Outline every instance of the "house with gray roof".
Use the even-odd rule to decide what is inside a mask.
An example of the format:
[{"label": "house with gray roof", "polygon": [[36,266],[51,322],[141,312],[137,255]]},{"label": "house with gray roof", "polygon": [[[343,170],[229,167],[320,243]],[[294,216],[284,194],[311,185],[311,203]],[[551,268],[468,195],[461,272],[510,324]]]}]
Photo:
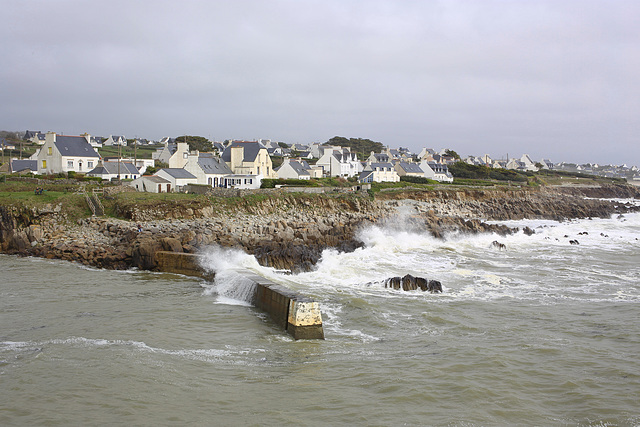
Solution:
[{"label": "house with gray roof", "polygon": [[322,155],[316,163],[317,166],[323,166],[325,175],[333,177],[341,176],[344,177],[350,177],[355,176],[362,171],[360,162],[359,162],[355,153],[352,153],[349,147],[328,146],[324,146]]},{"label": "house with gray roof", "polygon": [[33,174],[37,173],[37,160],[28,160],[11,159],[10,164],[9,173],[21,173],[19,174],[28,173],[33,173]]},{"label": "house with gray roof", "polygon": [[447,165],[431,161],[422,161],[420,164],[421,169],[424,171],[424,178],[432,179],[441,182],[453,182],[453,176],[448,170]]},{"label": "house with gray roof", "polygon": [[424,171],[420,167],[420,165],[416,163],[402,162],[395,162],[394,168],[400,177],[407,176],[424,177]]},{"label": "house with gray roof", "polygon": [[109,137],[102,142],[104,146],[115,146],[113,145],[127,146],[127,141],[125,137],[121,135],[110,135]]},{"label": "house with gray roof", "polygon": [[169,190],[172,192],[183,192],[185,189],[187,184],[198,184],[196,176],[186,170],[182,168],[163,168],[153,174],[169,181],[171,185]]},{"label": "house with gray roof", "polygon": [[294,160],[292,160],[288,157],[283,160],[283,162],[276,170],[278,178],[283,179],[296,179],[309,180],[311,177],[311,173],[307,163]]},{"label": "house with gray roof", "polygon": [[358,180],[360,183],[383,182],[400,182],[400,177],[392,164],[387,162],[388,163],[369,163],[360,174]]},{"label": "house with gray roof", "polygon": [[85,173],[94,169],[97,165],[101,157],[98,153],[90,144],[90,136],[86,134],[82,136],[74,136],[58,135],[54,132],[47,132],[44,145],[40,148],[35,157],[38,163],[38,174],[49,174],[74,172],[81,173]]},{"label": "house with gray roof", "polygon": [[99,161],[97,167],[87,173],[87,176],[95,177],[99,177],[106,181],[110,181],[116,179],[137,179],[141,175],[137,167],[132,162],[114,161]]},{"label": "house with gray roof", "polygon": [[371,153],[367,160],[368,163],[385,163],[390,161],[390,156],[386,153],[376,153],[372,151],[371,152]]},{"label": "house with gray roof", "polygon": [[266,147],[256,141],[234,141],[227,146],[223,152],[221,157],[232,170],[234,174],[241,175],[259,175],[265,178],[276,178],[277,176],[273,170],[272,162]]},{"label": "house with gray roof", "polygon": [[163,193],[171,192],[171,182],[168,180],[159,176],[153,175],[146,175],[138,178],[130,182],[128,185],[134,188],[140,192]]},{"label": "house with gray roof", "polygon": [[220,158],[215,156],[210,153],[200,153],[196,152],[189,154],[187,161],[184,167],[184,169],[196,177],[198,184],[204,185],[208,185],[212,187],[224,187],[225,183],[225,178],[233,174],[231,168]]}]

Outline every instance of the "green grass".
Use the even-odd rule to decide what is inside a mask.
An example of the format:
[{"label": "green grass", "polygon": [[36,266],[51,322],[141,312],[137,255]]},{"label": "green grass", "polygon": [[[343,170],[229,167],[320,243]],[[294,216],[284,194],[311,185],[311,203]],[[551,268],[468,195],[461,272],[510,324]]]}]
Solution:
[{"label": "green grass", "polygon": [[153,154],[159,146],[145,146],[137,148],[137,155],[135,152],[134,147],[127,146],[125,147],[121,147],[119,151],[118,146],[110,146],[106,147],[98,148],[99,154],[104,157],[118,157],[118,155],[124,158],[133,158],[136,156],[140,159],[151,159]]}]

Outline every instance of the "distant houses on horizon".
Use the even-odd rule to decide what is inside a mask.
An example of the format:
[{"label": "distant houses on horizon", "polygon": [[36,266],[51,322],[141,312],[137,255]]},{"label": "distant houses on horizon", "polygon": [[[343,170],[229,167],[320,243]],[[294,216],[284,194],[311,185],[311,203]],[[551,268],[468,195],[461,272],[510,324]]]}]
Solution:
[{"label": "distant houses on horizon", "polygon": [[[22,138],[40,146],[29,159],[11,159],[5,173],[32,173],[41,175],[73,172],[107,180],[131,180],[130,185],[139,191],[160,192],[184,191],[189,183],[221,188],[255,189],[260,187],[263,179],[307,179],[327,177],[356,178],[359,183],[386,182],[398,182],[402,176],[422,177],[442,182],[453,182],[453,177],[447,167],[458,160],[473,165],[524,171],[536,171],[540,169],[553,169],[602,175],[614,178],[630,174],[640,180],[637,168],[561,163],[556,165],[546,158],[534,162],[527,153],[518,158],[494,160],[488,155],[457,158],[447,149],[438,151],[424,147],[417,155],[404,148],[386,148],[380,152],[373,152],[362,161],[350,148],[322,143],[288,145],[266,139],[252,141],[228,140],[224,142],[212,142],[212,152],[201,152],[189,149],[189,144],[167,137],[157,141],[142,139],[128,140],[122,135],[111,135],[106,138],[84,134],[76,136],[60,135],[54,132],[26,131]],[[103,158],[99,153],[100,148],[116,146],[126,147],[130,142],[140,146],[150,145],[157,146],[150,159]],[[144,175],[147,168],[156,166],[156,162],[169,166],[155,171],[153,175]],[[277,168],[273,167],[272,156],[282,157],[282,162]],[[0,139],[3,150],[10,147],[6,140]]]}]

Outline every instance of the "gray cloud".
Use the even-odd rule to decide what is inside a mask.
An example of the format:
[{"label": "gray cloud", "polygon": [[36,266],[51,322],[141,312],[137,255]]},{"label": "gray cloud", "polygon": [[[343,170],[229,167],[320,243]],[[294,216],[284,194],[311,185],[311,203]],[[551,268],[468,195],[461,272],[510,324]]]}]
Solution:
[{"label": "gray cloud", "polygon": [[633,1],[374,1],[336,0],[314,1],[275,0],[205,1],[6,1],[1,1],[5,24],[0,29],[0,92],[2,99],[0,126],[8,130],[36,129],[107,135],[113,133],[152,138],[187,133],[216,138],[270,138],[287,142],[325,141],[335,135],[370,138],[392,146],[451,148],[463,154],[519,155],[523,153],[563,161],[640,164],[639,132],[640,102],[640,4]]}]

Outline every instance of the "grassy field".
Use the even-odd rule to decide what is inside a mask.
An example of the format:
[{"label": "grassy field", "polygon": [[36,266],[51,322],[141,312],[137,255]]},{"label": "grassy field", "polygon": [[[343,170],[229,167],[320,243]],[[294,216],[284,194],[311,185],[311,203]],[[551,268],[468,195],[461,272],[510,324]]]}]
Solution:
[{"label": "grassy field", "polygon": [[140,159],[152,159],[152,154],[161,146],[143,146],[137,148],[137,155],[135,148],[127,146],[125,147],[121,147],[119,151],[117,146],[110,146],[108,147],[103,147],[98,149],[99,154],[104,157],[117,157],[119,155],[124,158],[134,158],[135,155]]}]

